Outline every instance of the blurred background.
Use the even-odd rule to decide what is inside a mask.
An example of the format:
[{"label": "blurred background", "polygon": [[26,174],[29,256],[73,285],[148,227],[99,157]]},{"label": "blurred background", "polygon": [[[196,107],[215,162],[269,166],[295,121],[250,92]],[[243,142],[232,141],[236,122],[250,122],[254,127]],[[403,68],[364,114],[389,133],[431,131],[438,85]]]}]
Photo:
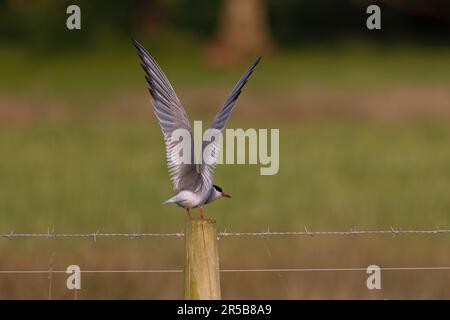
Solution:
[{"label": "blurred background", "polygon": [[[183,209],[161,204],[173,194],[166,167],[162,135],[154,117],[144,76],[130,38],[135,37],[151,52],[169,78],[191,119],[209,122],[241,75],[256,57],[263,54],[263,59],[247,84],[227,127],[232,128],[280,128],[280,170],[276,176],[259,176],[259,165],[218,166],[215,181],[234,198],[217,201],[206,207],[206,214],[216,219],[220,230],[237,231],[302,231],[306,225],[310,230],[389,229],[429,229],[450,226],[450,3],[444,0],[376,1],[381,9],[381,30],[366,29],[366,9],[372,0],[257,0],[57,1],[0,0],[0,232],[97,232],[180,232],[184,224]],[[227,238],[219,240],[222,268],[303,268],[366,267],[371,264],[388,267],[450,266],[449,235],[388,236],[334,237]],[[450,298],[450,275],[448,271],[383,272],[381,290],[368,291],[365,272],[289,273],[222,273],[222,290],[224,299],[347,299],[385,299]],[[72,263],[83,269],[180,269],[183,265],[183,241],[175,238],[159,239],[5,239],[0,239],[0,270],[66,269]],[[79,299],[182,299],[182,274],[83,274]],[[0,275],[0,299],[33,298],[73,298],[73,293],[66,289],[66,275]],[[81,9],[81,30],[66,29],[67,5],[76,3]]]}]

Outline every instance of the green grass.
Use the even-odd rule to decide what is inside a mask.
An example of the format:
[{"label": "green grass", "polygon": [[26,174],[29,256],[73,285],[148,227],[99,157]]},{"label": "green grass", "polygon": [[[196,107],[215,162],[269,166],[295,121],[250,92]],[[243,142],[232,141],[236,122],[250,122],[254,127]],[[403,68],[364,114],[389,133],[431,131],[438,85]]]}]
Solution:
[{"label": "green grass", "polygon": [[[258,230],[267,225],[282,229],[302,229],[304,225],[332,229],[352,227],[369,228],[394,226],[411,227],[432,227],[450,224],[450,200],[448,193],[450,186],[450,131],[446,124],[417,124],[408,126],[367,124],[314,123],[299,127],[285,126],[280,129],[281,142],[280,171],[276,176],[260,176],[258,165],[225,165],[217,167],[217,183],[234,197],[230,200],[219,200],[207,207],[207,212],[218,220],[219,224],[234,230]],[[135,124],[104,121],[96,124],[73,123],[40,127],[0,129],[1,152],[10,156],[0,159],[0,194],[1,230],[45,231],[49,227],[60,231],[129,230],[173,231],[182,226],[183,210],[174,206],[162,206],[162,202],[173,194],[165,166],[161,134],[156,126],[140,122]]]},{"label": "green grass", "polygon": [[[335,88],[348,91],[381,88],[399,85],[448,85],[450,81],[450,47],[418,47],[410,45],[382,46],[355,41],[346,43],[333,47],[322,47],[308,46],[277,53],[264,57],[262,65],[257,70],[258,76],[252,78],[252,88],[282,92],[294,90],[302,86],[317,86],[323,88]],[[39,56],[19,48],[0,48],[0,68],[5,76],[0,78],[0,94],[15,95],[33,95],[44,96],[49,94],[63,99],[71,105],[77,108],[84,106],[91,108],[118,92],[135,91],[141,92],[145,86],[142,71],[134,48],[129,40],[99,45],[91,50],[84,50],[70,54]],[[188,89],[202,87],[231,87],[246,68],[252,62],[251,58],[245,63],[224,68],[214,68],[205,62],[202,44],[195,41],[179,43],[179,45],[142,41],[164,69],[175,88]]]}]

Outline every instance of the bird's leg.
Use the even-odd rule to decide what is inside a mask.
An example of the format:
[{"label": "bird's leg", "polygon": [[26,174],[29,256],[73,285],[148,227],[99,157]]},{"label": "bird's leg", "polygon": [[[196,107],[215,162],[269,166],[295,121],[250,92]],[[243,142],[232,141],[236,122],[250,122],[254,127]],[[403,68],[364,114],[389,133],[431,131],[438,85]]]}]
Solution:
[{"label": "bird's leg", "polygon": [[192,217],[190,213],[189,208],[186,208],[186,214],[189,221],[192,221]]},{"label": "bird's leg", "polygon": [[200,218],[203,220],[204,218],[204,214],[203,207],[199,207]]}]

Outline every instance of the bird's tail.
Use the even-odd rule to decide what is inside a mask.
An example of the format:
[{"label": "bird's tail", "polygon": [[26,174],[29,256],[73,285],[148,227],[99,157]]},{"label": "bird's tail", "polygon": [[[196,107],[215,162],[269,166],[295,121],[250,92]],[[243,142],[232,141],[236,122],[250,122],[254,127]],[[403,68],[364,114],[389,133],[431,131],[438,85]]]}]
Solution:
[{"label": "bird's tail", "polygon": [[163,204],[167,205],[166,204],[176,203],[177,200],[175,195],[174,197],[172,197],[169,199],[163,202]]}]

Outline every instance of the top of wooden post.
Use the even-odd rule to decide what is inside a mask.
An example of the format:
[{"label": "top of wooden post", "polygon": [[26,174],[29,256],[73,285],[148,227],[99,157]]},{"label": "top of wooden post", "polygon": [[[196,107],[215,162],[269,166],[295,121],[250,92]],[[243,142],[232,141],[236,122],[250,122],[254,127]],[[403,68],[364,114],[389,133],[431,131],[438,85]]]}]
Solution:
[{"label": "top of wooden post", "polygon": [[187,223],[193,224],[197,224],[199,225],[204,224],[202,225],[209,224],[216,224],[216,220],[207,218],[208,219],[197,219],[187,220]]}]

